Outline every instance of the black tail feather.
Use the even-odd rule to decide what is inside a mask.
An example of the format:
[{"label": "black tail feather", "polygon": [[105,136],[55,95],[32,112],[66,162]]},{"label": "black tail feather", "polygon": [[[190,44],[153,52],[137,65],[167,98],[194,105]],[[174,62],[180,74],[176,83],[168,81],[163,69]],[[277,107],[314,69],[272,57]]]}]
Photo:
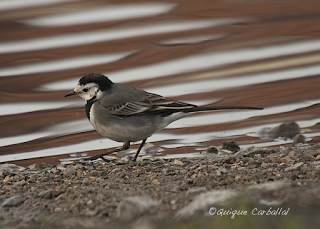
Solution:
[{"label": "black tail feather", "polygon": [[207,111],[220,110],[237,109],[241,109],[258,110],[263,110],[263,108],[254,107],[242,106],[218,106],[214,107],[197,107],[187,108],[182,111],[186,113],[192,112]]}]

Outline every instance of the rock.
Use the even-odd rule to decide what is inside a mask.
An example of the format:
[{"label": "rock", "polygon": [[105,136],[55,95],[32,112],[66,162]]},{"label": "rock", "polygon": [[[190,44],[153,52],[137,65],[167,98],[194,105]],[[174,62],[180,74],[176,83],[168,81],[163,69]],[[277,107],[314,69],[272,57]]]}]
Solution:
[{"label": "rock", "polygon": [[297,163],[283,170],[286,172],[297,170],[305,163],[301,162],[299,163]]},{"label": "rock", "polygon": [[289,157],[285,157],[282,159],[282,163],[283,163],[290,166],[294,164],[295,161]]},{"label": "rock", "polygon": [[219,154],[219,151],[217,147],[213,146],[210,146],[212,147],[208,147],[206,150],[206,153],[215,154]]},{"label": "rock", "polygon": [[131,228],[132,229],[154,229],[159,228],[155,225],[153,225],[152,221],[147,219],[140,219],[142,220],[138,220]]},{"label": "rock", "polygon": [[261,166],[261,168],[269,168],[274,167],[278,164],[274,163],[263,163],[259,166]]},{"label": "rock", "polygon": [[76,166],[70,165],[64,170],[63,171],[63,175],[66,177],[71,178],[72,176],[77,174],[77,171],[75,167]]},{"label": "rock", "polygon": [[49,190],[42,191],[37,195],[42,198],[49,199],[53,198],[53,190],[51,189]]},{"label": "rock", "polygon": [[300,134],[298,134],[294,136],[293,139],[293,143],[295,144],[299,144],[300,143],[304,144],[306,139],[304,135]]},{"label": "rock", "polygon": [[93,170],[89,172],[89,175],[94,177],[98,177],[99,176],[99,172],[97,170]]},{"label": "rock", "polygon": [[57,170],[64,171],[66,169],[63,164],[59,164],[56,168]]},{"label": "rock", "polygon": [[214,190],[199,195],[195,197],[193,201],[183,208],[178,211],[175,216],[175,218],[180,219],[184,219],[195,216],[199,216],[208,215],[210,207],[215,206],[233,198],[237,196],[237,192],[229,190]]},{"label": "rock", "polygon": [[304,152],[299,160],[300,161],[305,162],[310,161],[314,161],[315,159],[315,157],[311,155],[305,153]]},{"label": "rock", "polygon": [[143,147],[143,151],[144,151],[146,155],[155,155],[159,152],[164,150],[163,149],[154,145],[150,143],[148,143]]},{"label": "rock", "polygon": [[55,210],[53,211],[58,213],[63,211],[63,209],[59,207],[57,207],[54,209]]},{"label": "rock", "polygon": [[159,206],[159,203],[155,200],[148,197],[140,197],[136,196],[138,197],[130,197],[126,198],[118,204],[116,211],[116,217],[121,220],[128,221],[135,219],[145,214],[151,210]]},{"label": "rock", "polygon": [[40,168],[40,166],[39,165],[35,163],[35,164],[30,165],[27,167],[31,170],[39,170]]},{"label": "rock", "polygon": [[5,172],[9,173],[13,173],[18,172],[25,170],[25,168],[21,166],[18,166],[14,164],[0,164],[0,173],[5,173]]},{"label": "rock", "polygon": [[26,181],[24,180],[16,182],[14,184],[15,187],[24,186],[26,183]]},{"label": "rock", "polygon": [[290,184],[285,182],[279,181],[275,181],[273,182],[267,182],[259,184],[249,185],[251,186],[247,187],[247,190],[254,190],[269,191],[273,191],[285,188],[290,186]]},{"label": "rock", "polygon": [[154,184],[159,184],[160,183],[157,179],[153,179],[152,182]]},{"label": "rock", "polygon": [[296,122],[286,122],[282,124],[275,128],[274,127],[273,133],[274,131],[274,138],[282,137],[291,139],[298,134],[302,133],[301,132],[301,130],[299,126]]},{"label": "rock", "polygon": [[46,199],[51,199],[57,197],[61,192],[58,190],[48,189],[50,190],[45,190],[40,192],[38,195],[40,197]]},{"label": "rock", "polygon": [[241,150],[240,149],[239,145],[235,142],[223,142],[222,150],[223,149],[225,149],[233,152],[237,152]]},{"label": "rock", "polygon": [[18,196],[13,196],[5,200],[4,201],[1,206],[4,207],[11,207],[20,205],[24,200],[23,199],[20,195],[16,195]]},{"label": "rock", "polygon": [[186,193],[187,197],[189,195],[202,193],[206,191],[206,188],[204,187],[201,187],[197,188],[193,188],[189,189]]},{"label": "rock", "polygon": [[[294,122],[287,122],[280,124],[280,125],[273,128],[265,127],[267,128],[262,128],[258,133],[260,138],[265,139],[276,139],[280,137],[282,137],[288,139],[293,139],[295,136],[300,134],[301,132],[301,130],[298,124]],[[298,139],[296,140],[302,141],[302,137],[297,136]]]},{"label": "rock", "polygon": [[185,164],[181,161],[176,159],[175,159],[173,163],[177,165],[180,165],[181,166]]}]

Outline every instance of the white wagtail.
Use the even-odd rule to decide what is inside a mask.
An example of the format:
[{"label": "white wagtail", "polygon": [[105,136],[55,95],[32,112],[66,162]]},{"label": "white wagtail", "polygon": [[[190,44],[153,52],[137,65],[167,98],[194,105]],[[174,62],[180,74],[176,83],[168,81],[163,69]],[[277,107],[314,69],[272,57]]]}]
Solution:
[{"label": "white wagtail", "polygon": [[88,158],[90,160],[95,160],[99,158],[105,160],[103,156],[116,152],[129,149],[131,142],[142,141],[138,150],[135,155],[133,161],[136,161],[138,155],[148,138],[154,133],[161,130],[174,121],[184,117],[198,112],[229,109],[263,109],[254,107],[236,106],[199,107],[195,105],[177,101],[154,94],[132,86],[118,83],[114,83],[104,75],[96,73],[92,73],[82,77],[75,88],[65,96],[78,95],[86,101],[85,110],[88,118],[95,130],[105,137],[118,142],[123,142],[123,146],[109,152]]}]

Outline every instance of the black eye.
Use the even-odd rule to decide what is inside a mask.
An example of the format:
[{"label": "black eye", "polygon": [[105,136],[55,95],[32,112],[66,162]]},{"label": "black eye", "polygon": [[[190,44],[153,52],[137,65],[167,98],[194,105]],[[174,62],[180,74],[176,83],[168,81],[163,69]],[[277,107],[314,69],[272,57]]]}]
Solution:
[{"label": "black eye", "polygon": [[86,87],[84,90],[83,88],[83,92],[87,92],[88,90]]}]

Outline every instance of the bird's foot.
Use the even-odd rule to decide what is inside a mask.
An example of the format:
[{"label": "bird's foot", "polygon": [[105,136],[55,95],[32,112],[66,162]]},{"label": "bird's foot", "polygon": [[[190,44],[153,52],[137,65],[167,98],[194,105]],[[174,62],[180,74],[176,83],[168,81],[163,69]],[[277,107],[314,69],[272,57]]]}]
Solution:
[{"label": "bird's foot", "polygon": [[92,161],[96,160],[100,158],[104,161],[106,162],[110,162],[112,160],[109,160],[103,157],[106,155],[111,153],[113,152],[108,152],[106,153],[105,153],[97,155],[92,156],[88,158],[84,158],[83,160],[88,161]]}]

